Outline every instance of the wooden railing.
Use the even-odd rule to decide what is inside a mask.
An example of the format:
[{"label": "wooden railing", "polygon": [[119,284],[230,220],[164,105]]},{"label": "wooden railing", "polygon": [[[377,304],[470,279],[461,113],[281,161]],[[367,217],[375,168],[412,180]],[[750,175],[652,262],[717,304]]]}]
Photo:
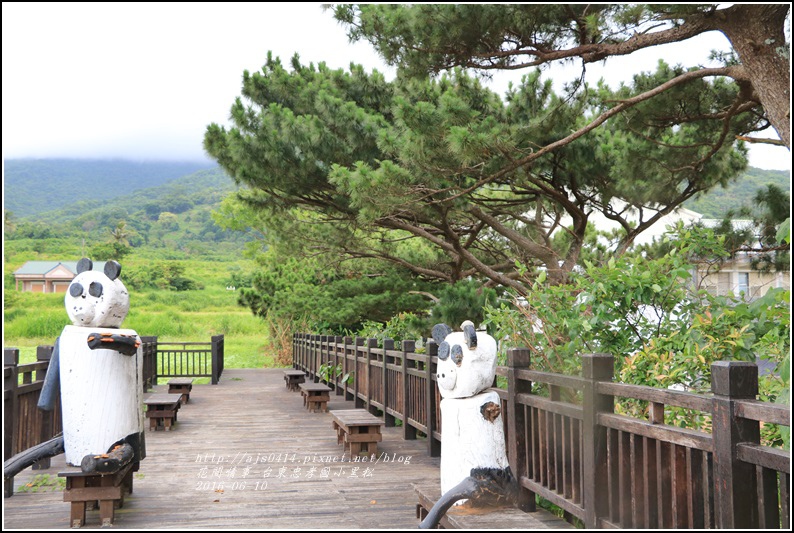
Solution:
[{"label": "wooden railing", "polygon": [[[521,489],[519,506],[527,511],[534,510],[536,494],[581,520],[587,528],[790,528],[790,452],[760,445],[760,423],[790,426],[790,407],[757,401],[758,371],[755,363],[719,362],[712,366],[712,395],[704,395],[613,382],[614,362],[612,355],[594,354],[582,355],[582,376],[570,376],[529,370],[531,363],[528,350],[509,349],[507,365],[496,372],[507,379],[507,389],[496,389],[502,399],[508,457]],[[318,381],[324,374],[336,393],[384,418],[388,427],[401,420],[405,439],[425,435],[429,454],[438,455],[442,438],[438,392],[435,376],[437,345],[427,342],[427,354],[414,354],[412,341],[404,341],[398,351],[388,339],[381,348],[375,339],[296,334],[293,340],[293,364]],[[704,413],[711,419],[711,432],[676,427],[665,423],[664,410],[673,407]],[[649,417],[642,419],[615,413],[615,398],[647,401]],[[342,373],[321,372],[322,366],[342,367]],[[542,384],[547,394],[533,394],[533,384]],[[352,371],[353,383],[341,379]]]},{"label": "wooden railing", "polygon": [[[39,346],[37,350],[37,362],[19,366],[19,350],[15,348],[4,349],[4,461],[18,452],[46,441],[61,431],[60,400],[57,398],[54,410],[47,412],[37,408],[38,401],[53,350],[53,346]],[[4,496],[9,497],[13,492],[13,479],[4,481]],[[44,459],[33,465],[33,469],[45,469],[50,467],[50,459]]]},{"label": "wooden railing", "polygon": [[211,378],[211,384],[217,384],[224,369],[224,335],[211,336],[211,342],[157,342],[155,371],[157,378],[176,377],[206,377]]},{"label": "wooden railing", "polygon": [[[418,354],[413,351],[415,346],[413,341],[403,341],[401,349],[395,349],[393,340],[386,339],[383,347],[379,349],[377,339],[372,339],[296,334],[293,340],[293,355],[294,367],[305,371],[316,380],[320,379],[322,367],[342,368],[339,373],[330,373],[330,379],[323,380],[333,386],[337,395],[342,395],[348,400],[354,401],[355,406],[383,416],[387,427],[394,427],[397,419],[401,421],[405,439],[415,439],[418,432],[427,436],[428,453],[432,456],[438,456],[440,452],[440,411],[438,407],[440,400],[435,383],[437,345],[429,343],[429,354]],[[346,375],[351,375],[352,383],[343,380]]]}]

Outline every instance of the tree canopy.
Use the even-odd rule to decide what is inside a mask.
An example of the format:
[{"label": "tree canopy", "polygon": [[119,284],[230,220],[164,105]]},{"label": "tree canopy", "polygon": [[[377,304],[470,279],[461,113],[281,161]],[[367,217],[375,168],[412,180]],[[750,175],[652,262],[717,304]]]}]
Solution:
[{"label": "tree canopy", "polygon": [[[239,184],[246,185],[239,198],[259,211],[272,241],[285,243],[292,254],[325,254],[329,261],[373,257],[400,265],[427,279],[454,282],[473,275],[524,292],[537,267],[545,269],[551,282],[563,281],[576,264],[585,240],[588,218],[595,209],[620,222],[624,229],[614,252],[623,252],[638,234],[687,199],[735,177],[746,165],[743,146],[734,136],[756,129],[763,120],[753,108],[733,108],[743,88],[721,77],[709,82],[701,76],[673,86],[655,99],[636,98],[649,89],[680,78],[684,70],[661,62],[655,71],[636,75],[633,86],[613,90],[602,83],[588,91],[570,91],[558,96],[535,70],[506,95],[505,101],[460,69],[433,79],[400,78],[390,81],[353,64],[349,71],[329,69],[325,64],[303,65],[296,56],[288,69],[270,55],[261,72],[244,72],[242,95],[232,107],[233,128],[210,124],[205,135],[204,147]],[[615,100],[624,112],[616,119],[612,105]]]},{"label": "tree canopy", "polygon": [[[270,54],[260,72],[244,72],[242,94],[231,108],[232,128],[211,124],[205,133],[204,148],[244,188],[238,198],[257,211],[270,241],[292,257],[321,256],[329,266],[349,260],[376,259],[398,265],[425,279],[452,283],[474,276],[523,293],[540,272],[552,283],[563,283],[580,260],[587,241],[588,219],[598,211],[622,226],[608,254],[623,254],[641,232],[685,201],[735,178],[746,166],[744,138],[773,125],[788,146],[788,83],[787,45],[782,27],[789,10],[787,5],[737,5],[721,10],[715,5],[601,4],[597,5],[347,4],[334,7],[334,16],[346,25],[351,39],[367,39],[398,71],[395,81],[352,64],[349,70],[332,70],[323,63],[304,65],[294,56],[288,68]],[[584,64],[662,44],[681,41],[707,31],[723,31],[735,48],[719,68],[686,68],[661,62],[635,74],[632,83],[614,89],[599,81],[571,83],[558,95],[535,67],[550,61],[581,59]],[[502,96],[484,88],[469,69],[527,69],[521,83]]]},{"label": "tree canopy", "polygon": [[[700,77],[725,76],[743,87],[735,101],[735,107],[753,106],[778,133],[782,144],[790,149],[790,46],[785,32],[791,4],[779,4],[664,4],[345,4],[334,7],[334,16],[346,25],[351,40],[368,39],[387,62],[411,74],[435,73],[458,66],[481,70],[529,68],[556,61],[581,60],[582,65],[632,53],[642,49],[686,40],[706,32],[722,32],[734,49],[721,68],[702,68],[680,73],[678,80],[667,80],[668,86]],[[658,85],[653,88],[664,92],[664,86]]]}]

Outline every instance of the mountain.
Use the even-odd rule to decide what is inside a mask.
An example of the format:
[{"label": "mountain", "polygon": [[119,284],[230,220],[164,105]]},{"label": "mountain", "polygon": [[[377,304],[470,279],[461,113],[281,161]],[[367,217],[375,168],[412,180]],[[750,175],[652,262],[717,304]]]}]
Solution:
[{"label": "mountain", "polygon": [[251,234],[220,228],[213,219],[213,213],[220,205],[222,200],[237,189],[235,183],[218,166],[178,177],[156,186],[142,189],[109,199],[98,199],[89,194],[63,207],[22,218],[7,212],[4,245],[5,256],[17,254],[28,256],[37,253],[64,255],[82,253],[94,246],[114,241],[119,236],[135,250],[148,249],[147,256],[165,259],[181,259],[200,257],[210,260],[240,256],[246,243],[252,239]]},{"label": "mountain", "polygon": [[[36,215],[37,220],[59,221],[59,217],[74,219],[95,208],[122,207],[126,212],[145,204],[153,215],[161,206],[161,211],[178,212],[186,208],[181,199],[192,196],[204,188],[233,190],[234,183],[211,162],[138,162],[123,160],[27,159],[9,159],[4,162],[4,209],[13,213],[14,218],[23,219]],[[771,183],[790,194],[790,172],[749,168],[739,179],[725,188],[719,188],[685,202],[684,206],[709,218],[722,218],[728,210],[744,205],[752,205],[755,192]],[[171,182],[177,185],[173,190],[159,187]],[[203,169],[209,174],[193,175]],[[190,175],[194,176],[183,182],[178,181]],[[165,198],[171,203],[165,207]],[[152,206],[152,202],[158,203],[160,207]],[[119,198],[120,203],[110,201]]]},{"label": "mountain", "polygon": [[15,217],[23,218],[58,209],[86,200],[103,201],[128,195],[140,190],[160,185],[194,172],[216,167],[213,162],[138,162],[123,160],[41,159],[9,159],[4,161],[3,183],[4,209],[13,213]]},{"label": "mountain", "polygon": [[34,220],[51,224],[69,222],[76,222],[82,225],[90,220],[99,224],[106,219],[130,219],[141,218],[151,221],[156,221],[162,213],[182,214],[197,206],[210,205],[217,207],[222,199],[237,188],[232,179],[218,167],[195,172],[172,179],[159,185],[129,192],[111,199],[84,198],[63,207],[38,214]]},{"label": "mountain", "polygon": [[[10,160],[5,163],[5,206],[6,212],[5,251],[34,251],[45,246],[43,241],[48,239],[83,247],[109,241],[120,226],[130,246],[151,248],[176,257],[221,254],[239,254],[253,235],[219,228],[212,216],[224,198],[237,189],[233,180],[218,167],[192,163],[137,163],[128,161],[68,160]],[[730,209],[752,204],[756,191],[771,183],[790,194],[789,172],[750,168],[742,177],[725,189],[717,189],[683,205],[709,218],[720,218]]]},{"label": "mountain", "polygon": [[701,214],[708,218],[722,219],[729,210],[735,210],[742,206],[754,206],[754,196],[759,189],[765,189],[768,184],[775,185],[790,196],[791,182],[790,171],[765,170],[752,167],[748,167],[744,174],[736,181],[730,184],[725,188],[715,188],[698,198],[690,199],[682,205],[686,208]]}]

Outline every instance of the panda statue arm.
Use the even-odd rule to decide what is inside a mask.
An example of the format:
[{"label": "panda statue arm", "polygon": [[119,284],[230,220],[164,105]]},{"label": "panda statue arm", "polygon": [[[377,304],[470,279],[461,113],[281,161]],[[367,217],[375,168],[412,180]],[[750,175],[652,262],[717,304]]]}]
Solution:
[{"label": "panda statue arm", "polygon": [[50,361],[38,401],[38,408],[45,411],[50,411],[54,408],[55,400],[60,396],[60,375],[59,346],[60,336],[55,341],[53,350]]},{"label": "panda statue arm", "polygon": [[99,349],[108,349],[116,351],[122,354],[130,356],[135,355],[140,343],[136,336],[131,335],[104,333],[90,333],[87,339],[87,344],[92,350]]}]

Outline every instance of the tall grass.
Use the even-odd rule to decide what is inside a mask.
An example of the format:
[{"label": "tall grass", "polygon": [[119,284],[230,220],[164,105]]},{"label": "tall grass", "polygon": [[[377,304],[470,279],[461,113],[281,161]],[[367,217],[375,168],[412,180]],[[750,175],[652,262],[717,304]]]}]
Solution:
[{"label": "tall grass", "polygon": [[[21,310],[21,312],[9,313],[4,314],[4,338],[54,338],[58,336],[65,325],[69,324],[70,322],[64,309],[33,309],[29,310]],[[15,318],[8,320],[7,314],[11,314]]]}]

